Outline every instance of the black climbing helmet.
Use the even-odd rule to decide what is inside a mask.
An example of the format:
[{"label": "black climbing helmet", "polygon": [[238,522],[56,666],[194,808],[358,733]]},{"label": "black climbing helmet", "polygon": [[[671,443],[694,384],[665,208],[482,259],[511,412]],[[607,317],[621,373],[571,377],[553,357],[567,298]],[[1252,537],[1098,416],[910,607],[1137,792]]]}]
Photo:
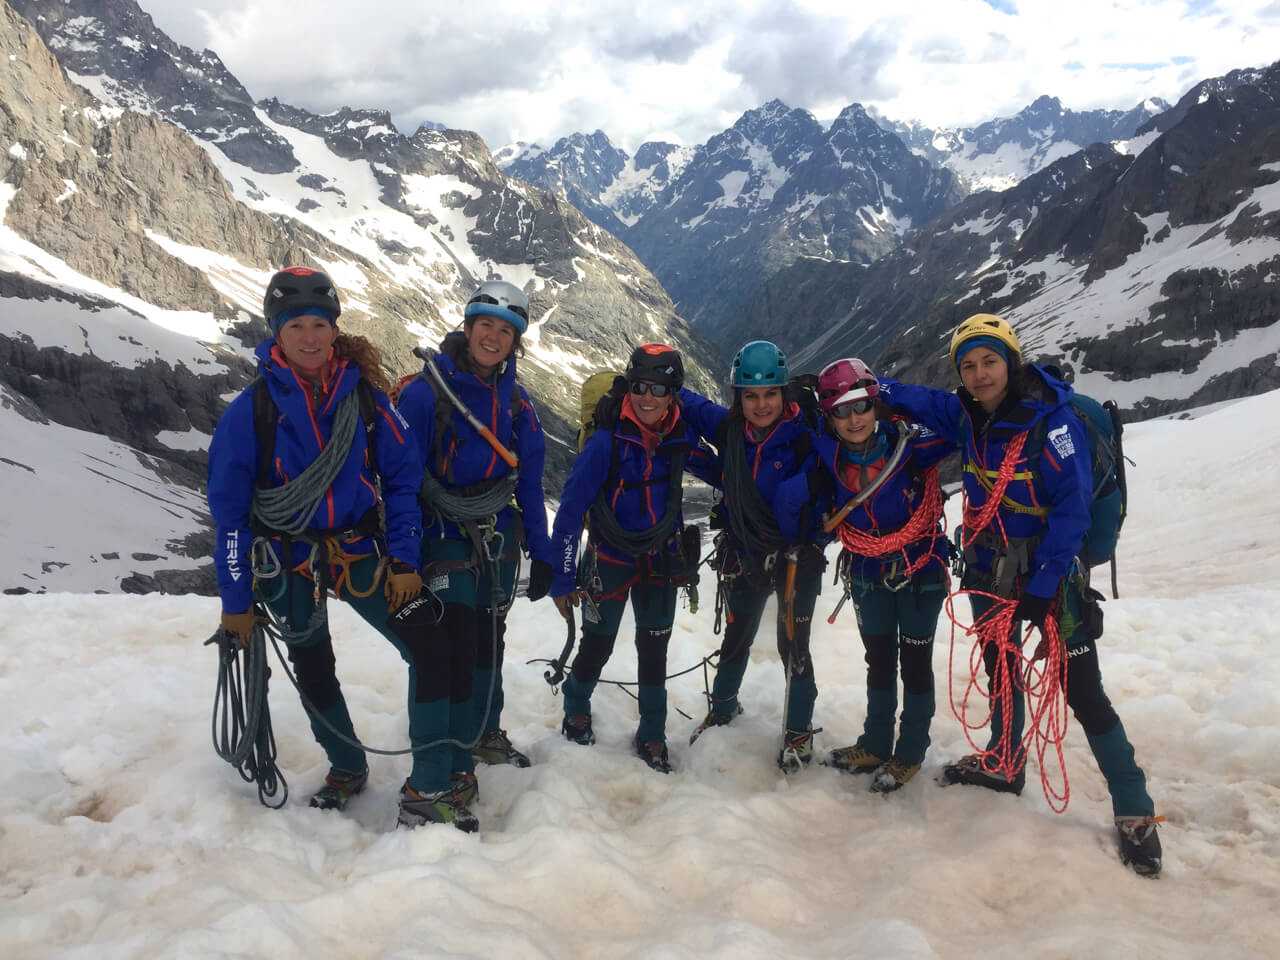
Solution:
[{"label": "black climbing helmet", "polygon": [[274,320],[284,310],[298,308],[317,308],[333,319],[340,315],[341,310],[336,289],[328,275],[320,271],[300,266],[290,266],[279,271],[269,280],[264,299],[264,316],[274,327]]},{"label": "black climbing helmet", "polygon": [[684,370],[681,356],[676,350],[664,344],[646,344],[635,348],[630,358],[625,374],[628,382],[646,381],[665,385],[674,391],[680,390],[684,380]]}]

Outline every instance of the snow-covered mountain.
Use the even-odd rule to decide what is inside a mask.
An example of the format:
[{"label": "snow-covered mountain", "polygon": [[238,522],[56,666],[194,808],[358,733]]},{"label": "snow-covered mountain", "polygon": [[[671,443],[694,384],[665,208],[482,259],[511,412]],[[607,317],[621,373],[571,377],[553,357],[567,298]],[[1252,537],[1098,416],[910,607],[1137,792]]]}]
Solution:
[{"label": "snow-covered mountain", "polygon": [[[332,273],[343,296],[345,326],[376,340],[395,374],[419,368],[409,351],[417,341],[435,341],[460,321],[463,301],[480,279],[501,276],[530,292],[534,315],[521,368],[552,436],[548,481],[554,489],[570,458],[568,420],[577,420],[577,385],[588,372],[617,364],[636,343],[665,339],[687,352],[692,382],[711,392],[709,345],[678,318],[661,285],[628,248],[559,197],[502,174],[475,133],[421,129],[406,138],[379,112],[345,110],[321,117],[269,100],[253,103],[210,51],[198,55],[163,38],[132,0],[23,1],[28,20],[0,2],[0,351],[4,405],[34,419],[99,434],[127,450],[180,501],[203,487],[204,448],[226,400],[252,375],[251,348],[267,334],[258,312],[266,280],[278,266],[306,261]],[[93,563],[110,589],[132,574],[176,567],[188,532],[144,553],[165,556],[143,565],[43,552],[41,563]],[[34,466],[4,462],[0,479]],[[55,583],[36,566],[31,589]]]},{"label": "snow-covered mountain", "polygon": [[1170,107],[1160,98],[1148,99],[1128,111],[1112,110],[1073,111],[1064,108],[1056,97],[1042,96],[1012,117],[995,119],[971,128],[932,128],[913,122],[901,122],[877,116],[877,122],[899,136],[918,154],[953,171],[971,190],[1006,189],[1057,160],[1097,143],[1130,139],[1143,126]]},{"label": "snow-covered mountain", "polygon": [[[563,194],[593,220],[628,242],[655,272],[682,311],[726,349],[732,349],[756,287],[743,287],[744,276],[754,285],[801,258],[868,263],[891,250],[906,235],[975,189],[1004,189],[1095,142],[1126,140],[1169,105],[1155,98],[1128,110],[1065,110],[1056,98],[1043,96],[1016,115],[965,129],[936,129],[888,120],[851,103],[827,130],[808,113],[775,101],[747,113],[731,128],[693,149],[646,143],[633,159],[613,146],[602,131],[563,138],[550,150],[521,143],[499,150],[498,162],[506,172]],[[893,138],[901,138],[916,158],[901,150]],[[932,168],[948,169],[955,177],[949,181]],[[871,121],[893,137],[873,133]]]},{"label": "snow-covered mountain", "polygon": [[620,237],[656,204],[657,198],[684,169],[694,154],[694,149],[657,141],[646,142],[638,148],[634,157],[614,146],[602,130],[589,135],[575,134],[559,139],[549,151],[535,144],[516,143],[494,152],[495,162],[508,174],[560,193],[600,226]]},{"label": "snow-covered mountain", "polygon": [[[647,144],[609,185],[605,194],[635,201],[612,215],[635,217],[620,235],[664,284],[680,312],[717,340],[720,327],[741,310],[742,300],[758,281],[802,256],[869,262],[896,246],[905,232],[943,212],[963,196],[953,175],[912,154],[895,136],[880,129],[859,105],[851,105],[826,129],[806,110],[794,110],[777,100],[746,113],[733,125],[687,155],[667,145]],[[507,169],[539,174],[542,184],[562,178],[563,161],[542,153],[531,160],[512,160]]]},{"label": "snow-covered mountain", "polygon": [[1002,313],[1016,325],[1028,357],[1062,363],[1086,392],[1114,399],[1139,417],[1274,389],[1280,381],[1280,63],[1229,89],[1211,84],[1172,127],[1134,140],[1134,154],[1101,143],[1058,161],[1008,191],[977,193],[909,238],[900,248],[866,268],[804,261],[770,280],[769,291],[793,303],[822,301],[829,307],[825,328],[795,323],[796,311],[777,301],[744,322],[775,333],[798,367],[817,367],[831,357],[854,354],[875,360],[880,372],[935,384],[955,382],[947,357],[949,333],[959,319],[977,311]]}]

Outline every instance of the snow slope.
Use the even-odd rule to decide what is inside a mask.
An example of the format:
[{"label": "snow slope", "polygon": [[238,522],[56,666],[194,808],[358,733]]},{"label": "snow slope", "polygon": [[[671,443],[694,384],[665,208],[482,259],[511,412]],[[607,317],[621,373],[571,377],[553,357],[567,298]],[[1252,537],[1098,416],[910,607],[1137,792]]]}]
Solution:
[{"label": "snow slope", "polygon": [[[705,708],[699,670],[671,681],[668,729],[676,773],[660,777],[629,755],[635,705],[618,687],[602,686],[595,699],[596,747],[570,745],[557,734],[561,703],[526,659],[557,654],[564,631],[549,603],[516,602],[508,635],[506,727],[535,760],[531,769],[481,768],[478,836],[441,828],[393,831],[396,792],[407,768],[404,759],[373,757],[371,788],[343,815],[317,813],[304,805],[325,770],[296,699],[277,667],[271,696],[281,762],[294,794],[285,810],[267,811],[207,743],[216,654],[201,645],[217,621],[214,599],[57,595],[0,598],[0,766],[11,774],[0,800],[0,942],[11,957],[543,957],[547,958],[1058,957],[1264,958],[1280,955],[1280,767],[1280,672],[1274,651],[1280,565],[1280,435],[1266,426],[1280,418],[1280,392],[1221,407],[1198,419],[1148,422],[1127,430],[1133,508],[1121,544],[1121,599],[1108,601],[1101,654],[1106,682],[1147,773],[1164,825],[1165,873],[1156,882],[1135,877],[1115,859],[1108,796],[1074,722],[1066,740],[1071,802],[1064,815],[1050,813],[1033,770],[1022,798],[932,783],[939,764],[965,750],[964,734],[946,706],[948,630],[940,626],[935,658],[940,704],[924,772],[891,797],[869,795],[865,782],[817,767],[785,780],[775,768],[783,680],[771,637],[758,638],[741,695],[748,713],[689,747],[686,736]],[[391,648],[335,603],[340,673],[360,734],[381,748],[405,743],[405,669]],[[825,749],[853,741],[866,708],[862,654],[851,610],[825,625],[836,596],[825,588],[813,644],[820,693],[815,720]],[[715,648],[709,601],[696,616],[680,611],[669,666],[683,669]],[[605,677],[635,678],[629,619]]]}]

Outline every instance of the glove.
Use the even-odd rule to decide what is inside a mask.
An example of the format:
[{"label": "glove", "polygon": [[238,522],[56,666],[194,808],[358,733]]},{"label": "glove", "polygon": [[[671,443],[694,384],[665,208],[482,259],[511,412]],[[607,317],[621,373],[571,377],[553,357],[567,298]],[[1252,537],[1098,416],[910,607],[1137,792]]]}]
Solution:
[{"label": "glove", "polygon": [[1019,600],[1014,612],[1014,619],[1028,623],[1042,631],[1052,603],[1052,598],[1045,598],[1025,593]]},{"label": "glove", "polygon": [[233,636],[245,647],[249,646],[254,628],[258,623],[265,622],[265,618],[261,617],[253,606],[240,613],[232,613],[222,612],[221,617],[221,628],[224,632]]},{"label": "glove", "polygon": [[531,601],[537,601],[547,596],[554,576],[554,571],[551,565],[547,562],[536,559],[532,561],[529,580],[526,595]]},{"label": "glove", "polygon": [[565,595],[553,597],[553,601],[558,611],[564,619],[568,620],[570,617],[570,608],[579,606],[579,599],[576,591]]},{"label": "glove", "polygon": [[395,559],[389,566],[385,576],[384,588],[389,610],[396,610],[416,597],[423,589],[423,582],[419,573],[408,565]]}]

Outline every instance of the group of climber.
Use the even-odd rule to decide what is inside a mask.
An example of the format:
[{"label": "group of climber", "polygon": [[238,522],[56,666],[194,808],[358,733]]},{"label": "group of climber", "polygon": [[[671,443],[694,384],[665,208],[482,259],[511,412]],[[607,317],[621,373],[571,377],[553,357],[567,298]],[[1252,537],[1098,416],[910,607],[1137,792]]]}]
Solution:
[{"label": "group of climber", "polygon": [[[271,278],[263,307],[273,336],[258,348],[260,380],[231,402],[210,445],[209,489],[225,631],[247,645],[267,618],[283,635],[312,729],[331,766],[311,805],[339,810],[368,783],[368,766],[337,679],[324,598],[342,598],[393,644],[407,663],[411,770],[400,792],[400,824],[448,823],[475,831],[476,762],[529,765],[501,728],[504,633],[522,547],[531,559],[528,598],[551,597],[566,620],[582,616],[581,642],[563,681],[563,736],[580,745],[594,744],[591,702],[629,599],[635,623],[639,714],[634,751],[651,769],[671,771],[666,734],[666,659],[680,586],[697,581],[700,536],[681,515],[686,470],[723,493],[712,514],[717,623],[725,622],[708,712],[690,740],[742,713],[738,692],[769,595],[777,597],[777,644],[786,680],[780,767],[789,773],[812,761],[817,689],[808,639],[829,541],[839,539],[838,577],[855,609],[867,665],[867,713],[860,737],[822,760],[844,772],[869,775],[873,792],[896,792],[922,768],[935,706],[932,659],[935,628],[949,590],[950,545],[944,533],[937,464],[959,450],[964,474],[963,580],[977,620],[998,618],[1003,641],[983,646],[989,683],[1017,670],[1024,621],[1061,644],[1061,680],[1111,792],[1122,859],[1140,873],[1158,874],[1161,856],[1152,803],[1122,725],[1102,689],[1094,633],[1083,624],[1087,574],[1078,562],[1093,494],[1085,428],[1069,405],[1072,389],[1046,369],[1024,362],[1016,335],[999,316],[974,315],[955,330],[950,355],[963,385],[952,393],[880,379],[858,358],[836,360],[814,378],[792,378],[784,353],[764,340],[744,345],[732,363],[728,409],[686,388],[682,357],[668,345],[636,347],[571,469],[549,534],[543,501],[544,436],[529,397],[516,380],[516,358],[529,321],[528,298],[510,282],[485,281],[466,304],[463,326],[426,354],[423,371],[392,391],[372,343],[338,330],[338,292],[321,271],[291,266]],[[943,767],[940,780],[1020,793],[1026,774],[996,748],[1022,740],[1023,697],[1015,684],[1013,697],[994,698],[989,749]],[[904,692],[898,718],[898,663]]]}]

